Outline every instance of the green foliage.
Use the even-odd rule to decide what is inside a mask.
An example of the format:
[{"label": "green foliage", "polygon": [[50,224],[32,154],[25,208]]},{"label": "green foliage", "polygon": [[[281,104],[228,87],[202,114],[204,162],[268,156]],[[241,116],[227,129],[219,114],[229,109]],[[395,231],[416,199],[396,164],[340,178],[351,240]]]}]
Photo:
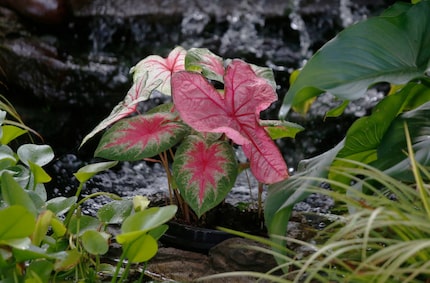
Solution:
[{"label": "green foliage", "polygon": [[[409,161],[412,166],[408,168],[415,180],[407,184],[369,165],[354,161],[343,160],[348,166],[332,167],[337,174],[353,180],[354,185],[350,186],[328,179],[302,175],[300,178],[312,182],[327,182],[333,186],[341,186],[343,191],[323,190],[316,186],[308,186],[307,193],[323,193],[333,198],[337,203],[338,210],[350,213],[327,216],[332,222],[311,239],[306,242],[282,236],[276,237],[278,241],[270,240],[230,230],[222,229],[231,233],[258,241],[267,245],[267,249],[260,246],[250,246],[249,249],[272,254],[278,259],[282,259],[277,267],[265,274],[253,272],[236,272],[213,275],[202,279],[211,279],[235,276],[248,276],[272,282],[382,282],[425,282],[430,275],[429,267],[430,253],[430,188],[429,183],[430,171],[416,162],[411,141],[407,137]],[[300,256],[278,244],[279,240],[288,241],[308,251]],[[277,248],[271,251],[270,246]]]},{"label": "green foliage", "polygon": [[[123,199],[115,195],[106,193],[98,193],[81,198],[80,192],[84,183],[96,174],[117,164],[117,162],[104,162],[86,165],[74,173],[80,184],[74,197],[59,197],[47,200],[45,188],[43,184],[50,181],[50,177],[42,167],[47,164],[55,157],[52,149],[46,145],[26,144],[19,146],[16,153],[6,144],[1,144],[0,151],[0,282],[35,282],[78,281],[90,279],[96,281],[101,271],[112,278],[112,282],[123,281],[127,278],[131,263],[139,263],[148,261],[154,256],[158,249],[157,239],[167,230],[166,222],[172,218],[176,211],[176,206],[146,208],[149,202],[144,196],[137,196],[132,199]],[[115,200],[101,207],[96,216],[81,215],[80,208],[82,203],[91,198],[103,194]],[[114,267],[100,264],[100,257],[109,251],[114,238],[123,248],[120,262]],[[2,126],[3,142],[9,142],[18,136],[17,125]],[[107,225],[123,223],[122,234],[116,236],[108,232]],[[139,235],[132,238],[123,237],[130,231]],[[0,116],[3,122],[7,112],[0,111]]]},{"label": "green foliage", "polygon": [[[298,74],[287,93],[279,114],[283,118],[290,109],[306,109],[305,104],[323,92],[328,92],[345,101],[340,107],[330,112],[328,116],[338,116],[346,106],[348,101],[363,97],[367,89],[378,82],[388,82],[397,85],[392,85],[393,91],[377,104],[370,115],[356,120],[348,130],[344,139],[335,147],[322,155],[300,162],[297,175],[270,187],[265,206],[265,217],[269,232],[278,243],[283,241],[278,236],[285,235],[285,228],[289,220],[293,204],[307,196],[309,187],[318,185],[321,180],[314,177],[327,178],[331,182],[334,190],[345,193],[347,188],[354,179],[353,175],[342,174],[334,168],[347,168],[352,171],[361,168],[363,164],[370,165],[390,176],[406,182],[415,182],[415,177],[409,169],[410,160],[406,155],[407,147],[404,131],[404,122],[408,125],[417,161],[424,166],[430,166],[430,155],[428,119],[430,115],[430,81],[429,77],[430,59],[430,24],[429,20],[430,8],[430,1],[422,1],[414,5],[399,3],[394,5],[378,17],[370,18],[347,28],[326,44],[313,56]],[[428,176],[423,177],[428,181]]]}]

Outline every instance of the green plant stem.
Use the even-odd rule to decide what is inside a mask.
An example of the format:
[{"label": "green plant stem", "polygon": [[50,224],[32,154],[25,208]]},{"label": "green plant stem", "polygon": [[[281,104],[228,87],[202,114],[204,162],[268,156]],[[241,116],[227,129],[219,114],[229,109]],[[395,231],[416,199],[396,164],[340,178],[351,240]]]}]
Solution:
[{"label": "green plant stem", "polygon": [[120,282],[124,282],[124,281],[128,276],[128,275],[131,265],[132,264],[128,261],[124,270],[120,278]]},{"label": "green plant stem", "polygon": [[111,283],[116,283],[117,281],[118,275],[119,277],[119,272],[124,261],[125,257],[126,251],[122,251],[124,252],[122,253],[120,258],[117,264],[114,274],[113,273]]},{"label": "green plant stem", "polygon": [[261,219],[262,217],[262,210],[263,212],[262,205],[262,198],[263,188],[263,184],[259,182],[258,185],[258,218]]},{"label": "green plant stem", "polygon": [[167,176],[169,195],[169,199],[171,205],[173,202],[173,189],[171,184],[172,182],[172,177],[170,171],[166,154],[166,152],[163,152],[159,154],[159,155],[161,162],[162,165],[165,170]]},{"label": "green plant stem", "polygon": [[406,138],[408,150],[410,161],[411,159],[412,172],[413,172],[416,183],[416,185],[428,217],[430,220],[430,209],[429,196],[425,187],[423,180],[419,171],[413,150],[409,131],[406,121],[404,124]]},{"label": "green plant stem", "polygon": [[168,182],[169,196],[170,200],[170,204],[173,204],[173,196],[174,194],[177,203],[185,219],[189,224],[190,220],[190,212],[187,206],[178,192],[173,186],[173,177],[170,170],[168,161],[167,152],[163,152],[159,154],[161,161],[161,162],[166,172],[166,174]]}]

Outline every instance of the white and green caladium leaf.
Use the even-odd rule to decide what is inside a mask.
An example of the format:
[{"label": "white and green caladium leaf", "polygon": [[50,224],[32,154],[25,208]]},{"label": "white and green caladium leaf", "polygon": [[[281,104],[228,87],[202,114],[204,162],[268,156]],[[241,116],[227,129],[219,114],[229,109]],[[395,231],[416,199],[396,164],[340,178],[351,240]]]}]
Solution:
[{"label": "white and green caladium leaf", "polygon": [[189,131],[189,127],[182,123],[176,121],[176,115],[169,113],[153,113],[155,114],[140,115],[124,119],[118,122],[105,132],[95,152],[95,157],[101,157],[113,160],[124,161],[135,161],[154,156],[170,148],[179,142]]},{"label": "white and green caladium leaf", "polygon": [[188,71],[199,72],[205,77],[210,80],[214,80],[219,82],[223,82],[224,70],[224,66],[223,59],[209,50],[205,48],[191,48],[187,53],[185,60],[185,69]]},{"label": "white and green caladium leaf", "polygon": [[184,140],[176,151],[175,158],[172,169],[175,180],[181,195],[197,215],[199,217],[209,210],[217,205],[225,198],[232,188],[235,182],[238,172],[238,167],[234,152],[230,144],[226,141],[209,142],[201,137],[194,135],[190,135]]},{"label": "white and green caladium leaf", "polygon": [[166,95],[171,95],[170,82],[172,73],[185,69],[184,65],[186,52],[182,47],[177,47],[169,53],[168,58],[163,58],[157,55],[152,55],[145,58],[138,63],[135,67],[131,68],[130,72],[133,73],[133,84],[126,96],[117,106],[115,106],[110,115],[97,125],[82,141],[81,146],[92,137],[96,134],[122,118],[127,116],[135,111],[138,103],[147,100],[155,89]]},{"label": "white and green caladium leaf", "polygon": [[323,92],[328,92],[343,100],[353,100],[362,97],[365,93],[368,87],[377,82],[389,82],[395,84],[403,84],[415,78],[429,76],[430,62],[430,1],[422,1],[414,5],[396,5],[379,17],[370,18],[347,28],[317,51],[304,67],[285,96],[279,115],[281,119],[284,119],[291,107],[298,106]]}]

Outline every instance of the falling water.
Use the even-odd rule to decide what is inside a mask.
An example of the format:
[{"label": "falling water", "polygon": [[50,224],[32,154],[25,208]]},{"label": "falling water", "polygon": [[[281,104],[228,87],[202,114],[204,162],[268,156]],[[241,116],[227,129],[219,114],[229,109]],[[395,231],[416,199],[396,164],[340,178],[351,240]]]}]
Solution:
[{"label": "falling water", "polygon": [[299,32],[300,48],[300,53],[301,57],[305,60],[309,58],[312,54],[311,50],[310,49],[311,43],[311,39],[309,33],[307,29],[306,24],[302,17],[300,13],[300,8],[301,0],[292,0],[292,8],[291,12],[289,16],[291,23],[290,25],[293,30],[297,30]]}]

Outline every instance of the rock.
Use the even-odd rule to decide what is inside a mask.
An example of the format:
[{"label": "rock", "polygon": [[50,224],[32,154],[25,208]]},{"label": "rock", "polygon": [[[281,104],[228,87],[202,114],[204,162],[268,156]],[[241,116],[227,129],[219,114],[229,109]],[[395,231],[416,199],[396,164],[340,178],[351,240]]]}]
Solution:
[{"label": "rock", "polygon": [[[224,241],[210,250],[208,255],[204,254],[180,250],[175,248],[170,248],[161,247],[155,257],[150,261],[146,270],[147,274],[155,278],[153,279],[173,280],[181,282],[191,282],[204,276],[234,271],[249,271],[264,272],[277,265],[272,256],[264,253],[246,248],[246,247],[254,245],[262,247],[259,243],[249,240],[240,238],[232,238]],[[250,282],[255,282],[255,278],[243,276],[234,276],[217,279],[213,279],[204,282],[218,283],[241,282],[245,283]]]},{"label": "rock", "polygon": [[268,248],[268,247],[251,240],[240,238],[231,238],[220,243],[209,251],[210,262],[213,269],[218,272],[241,271],[253,271],[265,273],[277,265],[272,255],[248,248],[256,245],[258,248]]},{"label": "rock", "polygon": [[66,0],[0,0],[0,5],[9,7],[13,9],[18,12],[22,16],[38,23],[46,24],[55,25],[63,23],[67,20],[69,11],[68,6]]}]

